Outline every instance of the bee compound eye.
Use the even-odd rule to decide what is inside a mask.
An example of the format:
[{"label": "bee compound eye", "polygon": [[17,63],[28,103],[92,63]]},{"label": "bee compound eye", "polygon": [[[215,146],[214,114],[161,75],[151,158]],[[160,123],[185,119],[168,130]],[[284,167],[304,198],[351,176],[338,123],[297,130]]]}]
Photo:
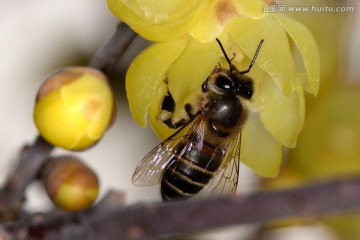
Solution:
[{"label": "bee compound eye", "polygon": [[201,87],[202,88],[202,92],[207,92],[208,90],[208,77],[204,82]]},{"label": "bee compound eye", "polygon": [[237,86],[236,90],[237,94],[246,99],[250,99],[253,95],[253,86],[252,82],[248,83],[244,83],[240,82]]},{"label": "bee compound eye", "polygon": [[219,75],[216,79],[215,81],[215,85],[220,89],[225,92],[232,91],[232,90],[234,87],[232,79],[225,75]]},{"label": "bee compound eye", "polygon": [[245,98],[248,99],[250,99],[251,98],[253,94],[253,90],[249,88],[244,89],[243,91],[241,91],[240,95]]},{"label": "bee compound eye", "polygon": [[253,94],[252,90],[248,89],[250,90],[246,91],[246,96],[249,98],[251,98]]}]

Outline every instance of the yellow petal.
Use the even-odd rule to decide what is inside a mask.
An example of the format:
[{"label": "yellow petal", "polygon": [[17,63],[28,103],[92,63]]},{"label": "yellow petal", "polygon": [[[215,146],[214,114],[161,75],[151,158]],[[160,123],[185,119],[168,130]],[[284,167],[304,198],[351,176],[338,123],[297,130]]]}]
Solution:
[{"label": "yellow petal", "polygon": [[266,16],[265,10],[264,12],[263,9],[264,2],[260,0],[255,0],[251,1],[245,0],[232,0],[232,1],[235,5],[236,4],[238,10],[239,8],[240,15],[245,18],[251,18],[256,19],[261,18]]},{"label": "yellow petal", "polygon": [[237,16],[238,14],[236,10],[234,5],[230,1],[224,0],[217,0],[215,1],[208,1],[205,5],[201,7],[197,14],[194,18],[195,23],[190,30],[190,35],[202,42],[206,42],[213,41],[221,32],[224,26],[228,20]]},{"label": "yellow petal", "polygon": [[296,85],[295,76],[295,66],[292,58],[291,51],[288,41],[287,35],[277,21],[269,15],[258,20],[248,19],[243,19],[241,18],[231,21],[225,29],[232,39],[235,44],[239,45],[246,55],[252,60],[256,49],[261,39],[264,39],[264,43],[255,62],[271,77],[286,96],[290,96]]},{"label": "yellow petal", "polygon": [[290,36],[293,40],[302,56],[307,75],[307,81],[303,81],[303,86],[305,90],[314,95],[318,93],[320,74],[320,61],[319,52],[315,41],[313,36],[307,28],[302,24],[282,14],[274,14],[275,19],[280,23]]},{"label": "yellow petal", "polygon": [[222,54],[216,40],[208,43],[201,43],[195,39],[189,37],[189,40],[185,50],[173,63],[169,72],[169,89],[177,105],[182,107],[186,102],[186,98],[195,92],[201,90],[201,86],[219,61]]},{"label": "yellow petal", "polygon": [[227,23],[231,20],[235,18],[240,16],[245,17],[252,17],[257,18],[261,17],[265,15],[261,10],[262,1],[255,0],[257,1],[219,0],[213,0],[208,2],[200,8],[198,12],[194,17],[194,25],[191,27],[190,34],[195,38],[202,42],[206,42],[213,41],[220,34]]},{"label": "yellow petal", "polygon": [[147,115],[151,103],[160,83],[164,81],[166,77],[165,74],[171,64],[179,55],[183,50],[186,44],[186,40],[182,39],[178,39],[176,40],[168,41],[155,44],[144,51],[134,60],[127,71],[126,82],[126,90],[131,112],[138,124],[144,127],[147,125]]},{"label": "yellow petal", "polygon": [[170,22],[182,17],[195,5],[196,5],[196,1],[186,0],[157,0],[153,1],[145,0],[123,0],[124,3],[129,7],[134,10],[135,13],[145,19],[149,22],[153,23],[157,23]]},{"label": "yellow petal", "polygon": [[205,0],[158,0],[154,1],[142,0],[135,1],[131,0],[108,0],[107,2],[108,6],[112,13],[130,26],[135,31],[145,38],[155,41],[163,41],[175,38],[184,34],[187,33],[191,26],[193,17],[199,6],[201,6]]},{"label": "yellow petal", "polygon": [[241,161],[254,170],[258,175],[265,177],[274,177],[278,175],[279,170],[281,162],[282,154],[282,146],[264,127],[257,113],[251,113],[249,118],[242,133],[241,157],[240,157]]},{"label": "yellow petal", "polygon": [[216,64],[220,61],[221,52],[219,47],[215,41],[203,44],[192,38],[189,38],[185,49],[181,55],[174,61],[169,70],[167,76],[168,86],[164,82],[160,83],[158,89],[153,97],[149,111],[149,117],[151,126],[158,136],[163,139],[171,135],[175,130],[167,127],[157,119],[161,110],[161,105],[165,95],[166,95],[169,90],[175,101],[176,108],[173,117],[181,119],[185,113],[184,110],[184,104],[189,103],[194,104],[198,100],[197,95],[201,90],[201,86],[214,68]]},{"label": "yellow petal", "polygon": [[305,120],[305,116],[306,106],[304,92],[303,86],[301,84],[297,84],[297,88],[296,89],[297,95],[299,99],[299,109],[300,125],[302,130]]},{"label": "yellow petal", "polygon": [[295,90],[290,98],[286,97],[276,86],[271,79],[265,79],[260,86],[259,93],[263,107],[260,113],[261,119],[266,129],[277,139],[284,145],[287,147],[295,147],[298,134],[303,126],[305,106],[304,102],[302,89],[299,84],[296,92]]}]

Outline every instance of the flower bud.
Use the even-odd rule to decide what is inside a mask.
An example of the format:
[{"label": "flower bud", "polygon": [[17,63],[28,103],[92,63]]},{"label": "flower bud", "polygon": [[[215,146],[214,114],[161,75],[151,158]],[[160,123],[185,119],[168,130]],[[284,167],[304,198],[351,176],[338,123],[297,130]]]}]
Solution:
[{"label": "flower bud", "polygon": [[49,160],[44,167],[41,175],[41,179],[52,202],[59,208],[64,210],[73,211],[84,209],[91,206],[95,201],[99,192],[99,182],[95,173],[81,161],[71,156],[61,156]]},{"label": "flower bud", "polygon": [[87,67],[70,67],[62,69],[51,76],[41,85],[36,98],[36,102],[34,110],[34,118],[35,124],[42,137],[52,144],[56,146],[71,150],[82,150],[95,144],[102,136],[114,120],[116,111],[114,98],[105,76],[98,70]]}]

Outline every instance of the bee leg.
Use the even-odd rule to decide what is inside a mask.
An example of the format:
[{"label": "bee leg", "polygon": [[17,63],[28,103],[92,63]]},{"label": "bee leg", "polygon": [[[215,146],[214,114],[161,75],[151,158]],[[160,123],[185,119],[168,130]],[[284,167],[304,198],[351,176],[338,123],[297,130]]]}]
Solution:
[{"label": "bee leg", "polygon": [[175,129],[176,129],[186,124],[189,120],[190,119],[194,118],[194,114],[192,112],[192,107],[189,103],[185,105],[185,110],[187,114],[189,119],[182,118],[176,122],[173,122],[173,114],[175,110],[175,102],[170,92],[168,92],[168,95],[164,98],[161,109],[161,112],[159,116],[159,120],[169,127]]},{"label": "bee leg", "polygon": [[161,121],[169,127],[175,129],[176,129],[186,124],[189,121],[184,120],[186,119],[181,119],[175,123],[173,123],[171,118],[164,120]]},{"label": "bee leg", "polygon": [[189,118],[189,119],[193,119],[195,116],[195,114],[193,114],[193,108],[191,104],[187,103],[185,106],[185,110]]}]

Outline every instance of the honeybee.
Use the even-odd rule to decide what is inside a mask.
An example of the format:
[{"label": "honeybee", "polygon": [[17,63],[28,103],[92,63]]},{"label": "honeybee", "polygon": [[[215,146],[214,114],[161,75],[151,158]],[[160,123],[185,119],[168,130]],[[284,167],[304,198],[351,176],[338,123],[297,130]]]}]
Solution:
[{"label": "honeybee", "polygon": [[196,195],[235,195],[237,187],[240,159],[241,132],[248,115],[248,110],[243,102],[251,100],[254,91],[253,80],[245,74],[251,70],[263,43],[262,39],[247,70],[240,71],[232,64],[232,60],[228,57],[220,40],[216,39],[222,51],[229,66],[229,69],[222,68],[220,64],[216,65],[212,72],[203,83],[201,87],[201,94],[198,98],[197,105],[186,104],[184,107],[188,117],[174,122],[172,117],[175,107],[175,103],[170,93],[164,98],[162,105],[162,114],[160,114],[160,120],[170,127],[178,130],[152,150],[139,164],[134,172],[132,180],[135,185],[150,185],[161,184],[161,194],[164,201],[187,199]]}]

